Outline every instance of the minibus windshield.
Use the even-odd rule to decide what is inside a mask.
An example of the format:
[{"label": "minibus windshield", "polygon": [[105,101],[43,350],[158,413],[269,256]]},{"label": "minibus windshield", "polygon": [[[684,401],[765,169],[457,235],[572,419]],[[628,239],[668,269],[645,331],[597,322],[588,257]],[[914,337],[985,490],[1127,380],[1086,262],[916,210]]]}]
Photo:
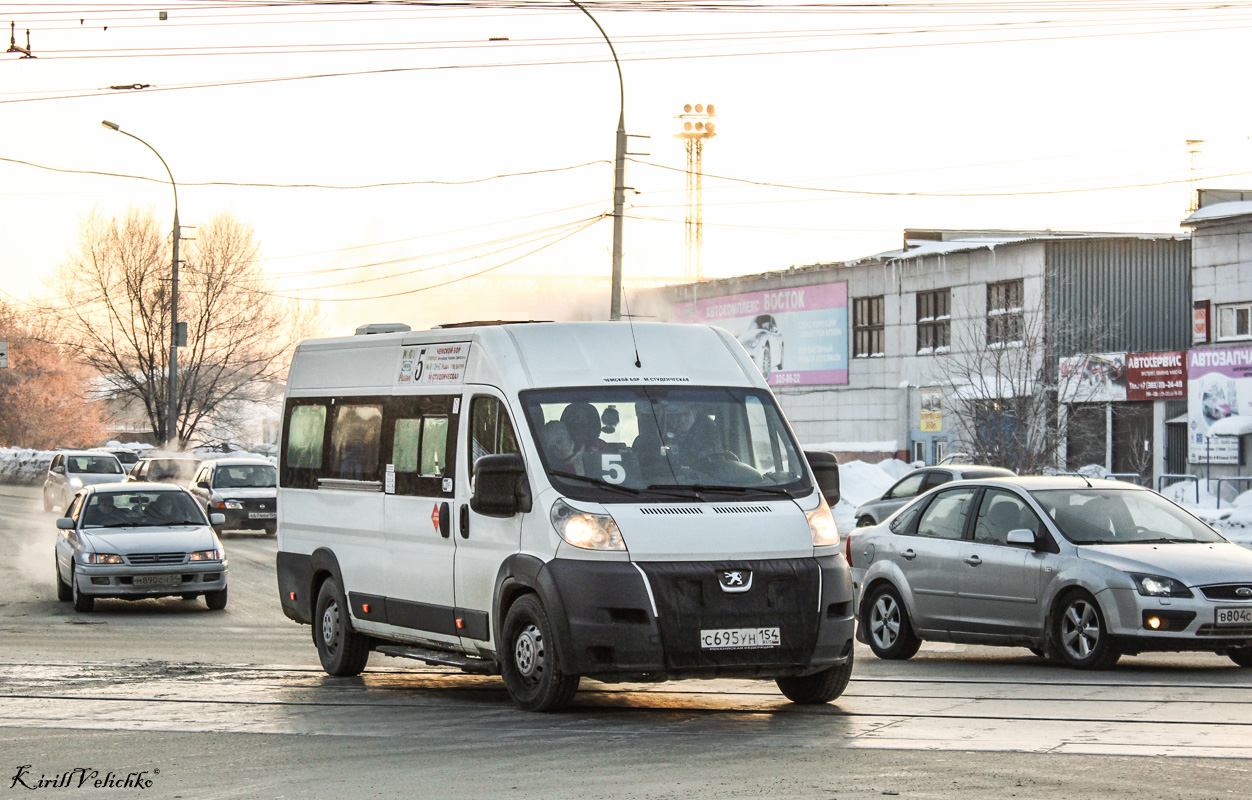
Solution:
[{"label": "minibus windshield", "polygon": [[719,500],[766,496],[797,497],[811,492],[801,455],[772,396],[767,391],[745,388],[676,387],[616,387],[533,390],[521,393],[521,401],[544,466],[553,484],[570,497],[605,502]]}]

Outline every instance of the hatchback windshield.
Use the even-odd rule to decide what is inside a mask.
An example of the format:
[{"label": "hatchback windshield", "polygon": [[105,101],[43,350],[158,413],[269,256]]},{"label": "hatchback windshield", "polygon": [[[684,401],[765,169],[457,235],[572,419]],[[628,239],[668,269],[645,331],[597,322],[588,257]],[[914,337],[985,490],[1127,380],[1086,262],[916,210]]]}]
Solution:
[{"label": "hatchback windshield", "polygon": [[214,488],[268,488],[277,486],[277,471],[275,467],[268,465],[234,465],[230,466],[218,466],[214,474]]},{"label": "hatchback windshield", "polygon": [[84,474],[122,474],[122,469],[117,459],[112,456],[80,455],[66,456],[67,471],[71,473]]},{"label": "hatchback windshield", "polygon": [[1031,493],[1068,540],[1076,545],[1107,544],[1222,542],[1226,540],[1206,525],[1171,502],[1153,492],[1145,491],[1093,488],[1087,489],[1042,490]]},{"label": "hatchback windshield", "polygon": [[571,497],[604,501],[644,498],[651,500],[702,498],[704,492],[721,500],[728,494],[799,496],[811,491],[801,456],[769,392],[738,388],[605,387],[540,390],[522,393],[523,406],[549,476]]},{"label": "hatchback windshield", "polygon": [[137,491],[131,492],[98,493],[90,496],[83,513],[83,528],[95,528],[194,525],[207,525],[204,515],[194,499],[186,493],[171,491]]}]

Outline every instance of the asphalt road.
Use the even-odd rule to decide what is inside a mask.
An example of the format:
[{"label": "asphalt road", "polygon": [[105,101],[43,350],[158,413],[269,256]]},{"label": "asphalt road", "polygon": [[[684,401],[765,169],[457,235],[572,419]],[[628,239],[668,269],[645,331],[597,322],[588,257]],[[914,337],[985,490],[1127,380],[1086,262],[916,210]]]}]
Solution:
[{"label": "asphalt road", "polygon": [[96,613],[81,615],[56,600],[53,579],[54,514],[43,513],[33,489],[0,485],[0,798],[29,797],[41,779],[69,784],[41,790],[69,797],[268,798],[354,798],[432,796],[527,798],[882,798],[1224,798],[1252,796],[1252,676],[1217,655],[1167,654],[1126,658],[1112,672],[1078,673],[1045,663],[1022,650],[928,644],[909,662],[881,662],[859,646],[857,669],[845,695],[827,706],[799,708],[786,702],[770,683],[725,680],[613,687],[585,680],[572,711],[547,716],[513,710],[498,678],[474,677],[375,654],[361,678],[330,679],[318,667],[308,628],[289,622],[279,610],[273,567],[274,539],[251,535],[227,536],[231,600],[225,612],[209,612],[201,600],[98,601]]}]

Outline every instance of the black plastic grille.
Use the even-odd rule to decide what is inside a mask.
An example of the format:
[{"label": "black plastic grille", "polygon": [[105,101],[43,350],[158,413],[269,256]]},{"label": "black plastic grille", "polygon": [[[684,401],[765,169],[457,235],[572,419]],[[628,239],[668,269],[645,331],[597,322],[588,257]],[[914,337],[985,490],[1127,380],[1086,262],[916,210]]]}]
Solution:
[{"label": "black plastic grille", "polygon": [[[1219,585],[1199,587],[1207,598],[1215,600],[1230,600],[1252,602],[1252,583]],[[1237,594],[1240,589],[1246,589],[1249,594],[1241,595]]]},{"label": "black plastic grille", "polygon": [[176,564],[183,563],[187,558],[187,554],[182,552],[174,553],[151,553],[133,554],[126,556],[127,560],[132,564]]},{"label": "black plastic grille", "polygon": [[[648,577],[657,607],[659,627],[668,668],[763,666],[785,666],[807,663],[816,644],[819,624],[818,617],[820,574],[817,562],[809,558],[761,561],[689,562],[647,562],[638,564]],[[700,630],[753,628],[779,627],[781,647],[737,650],[709,650],[701,649]],[[733,593],[723,591],[718,577],[721,570],[752,570],[752,585],[748,591]]]}]

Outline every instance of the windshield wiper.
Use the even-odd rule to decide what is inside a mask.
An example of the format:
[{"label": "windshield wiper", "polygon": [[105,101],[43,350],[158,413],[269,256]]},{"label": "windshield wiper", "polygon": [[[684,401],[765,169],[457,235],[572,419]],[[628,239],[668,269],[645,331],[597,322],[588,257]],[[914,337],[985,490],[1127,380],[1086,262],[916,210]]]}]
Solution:
[{"label": "windshield wiper", "polygon": [[1160,537],[1161,538],[1138,539],[1128,540],[1127,543],[1139,544],[1146,543],[1192,543],[1198,540],[1191,539]]},{"label": "windshield wiper", "polygon": [[548,475],[581,482],[599,487],[618,491],[635,496],[640,494],[641,490],[630,487],[608,483],[599,479],[581,475],[571,472],[556,470],[549,470]]},{"label": "windshield wiper", "polygon": [[689,488],[700,491],[725,492],[740,494],[746,494],[755,492],[785,497],[789,499],[794,499],[794,495],[788,490],[773,486],[741,486],[719,485],[684,485],[684,488]]}]

